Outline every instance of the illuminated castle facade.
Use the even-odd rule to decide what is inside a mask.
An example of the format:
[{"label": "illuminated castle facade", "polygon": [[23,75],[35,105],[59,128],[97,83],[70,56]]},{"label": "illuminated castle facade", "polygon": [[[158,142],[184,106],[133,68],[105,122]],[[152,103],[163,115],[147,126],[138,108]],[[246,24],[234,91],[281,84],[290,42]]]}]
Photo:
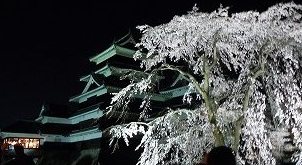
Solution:
[{"label": "illuminated castle facade", "polygon": [[[127,72],[131,70],[142,72],[138,61],[133,60],[135,41],[130,33],[115,42],[108,48],[99,54],[89,59],[91,62],[95,63],[97,69],[91,73],[79,78],[84,85],[82,90],[77,96],[72,96],[69,100],[71,106],[66,106],[51,104],[44,104],[41,109],[39,116],[35,121],[20,121],[2,130],[0,135],[4,140],[4,142],[11,145],[7,149],[11,149],[13,144],[17,143],[21,143],[25,148],[29,152],[40,154],[39,149],[42,146],[44,151],[41,162],[50,160],[50,155],[60,154],[60,152],[53,152],[56,150],[76,151],[79,153],[75,161],[80,161],[80,159],[89,156],[92,164],[96,162],[100,155],[100,150],[104,150],[107,146],[102,130],[114,124],[118,124],[117,118],[119,114],[114,115],[113,118],[107,118],[104,114],[106,108],[109,104],[113,93],[119,92],[121,89],[129,84],[129,80],[125,79],[121,81],[120,77]],[[188,88],[179,75],[173,73],[173,76],[169,75],[170,78],[163,83],[159,91],[152,94],[152,106],[159,111],[164,107],[170,106],[183,106],[182,101],[179,101]],[[136,121],[139,116],[139,106],[133,104],[132,108],[124,116],[123,122]],[[138,102],[143,96],[137,96]],[[76,162],[69,162],[66,164],[73,164]],[[179,105],[175,104],[177,101]]]}]

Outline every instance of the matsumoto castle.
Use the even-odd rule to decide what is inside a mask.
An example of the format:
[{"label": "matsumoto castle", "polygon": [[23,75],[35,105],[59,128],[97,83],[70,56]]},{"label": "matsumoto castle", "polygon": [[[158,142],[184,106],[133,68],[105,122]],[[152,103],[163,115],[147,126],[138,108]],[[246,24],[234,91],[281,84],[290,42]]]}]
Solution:
[{"label": "matsumoto castle", "polygon": [[[124,117],[123,122],[116,119],[121,115],[117,112],[109,118],[103,114],[110,102],[112,97],[111,93],[115,93],[129,84],[129,80],[120,80],[121,75],[130,70],[142,71],[138,61],[134,61],[132,57],[136,51],[134,49],[135,41],[130,32],[127,35],[116,41],[107,49],[89,59],[89,61],[95,64],[97,69],[89,74],[82,76],[80,79],[83,85],[83,89],[79,90],[79,94],[75,96],[71,96],[67,105],[46,104],[42,105],[40,113],[34,121],[19,121],[5,128],[1,129],[0,136],[4,141],[8,145],[5,150],[7,157],[11,154],[14,144],[21,143],[24,147],[28,155],[39,158],[38,164],[78,164],[85,162],[85,164],[97,164],[98,160],[104,164],[115,164],[116,159],[124,160],[125,164],[136,164],[140,151],[134,151],[135,146],[122,149],[112,154],[112,149],[108,145],[108,136],[102,131],[111,126],[124,122],[136,121],[139,117],[139,104],[133,103]],[[152,93],[152,106],[155,112],[157,112],[168,106],[173,107],[184,106],[181,100],[183,95],[187,89],[187,84],[178,74],[169,74],[165,82],[160,85],[160,89],[156,93]],[[144,96],[136,96],[137,103]]]}]

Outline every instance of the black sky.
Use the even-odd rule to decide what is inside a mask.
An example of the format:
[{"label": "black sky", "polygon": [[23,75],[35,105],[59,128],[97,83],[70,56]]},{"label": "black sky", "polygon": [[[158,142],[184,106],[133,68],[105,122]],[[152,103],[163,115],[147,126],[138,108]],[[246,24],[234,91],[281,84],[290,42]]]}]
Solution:
[{"label": "black sky", "polygon": [[261,11],[272,5],[278,1],[256,0],[227,0],[223,1],[211,0],[182,0],[169,1],[161,0],[149,1],[143,0],[121,1],[87,0],[79,2],[72,0],[1,0],[0,5],[0,110],[0,128],[5,126],[19,119],[33,119],[37,117],[43,102],[48,102],[66,104],[69,97],[79,93],[82,89],[82,84],[78,81],[79,77],[90,72],[91,64],[89,64],[88,58],[103,50],[110,45],[115,38],[127,33],[129,28],[144,24],[155,25],[168,22],[175,15],[181,15],[192,9],[196,2],[201,11],[211,11],[219,7],[220,3],[224,6],[230,6],[232,11],[256,10]]}]

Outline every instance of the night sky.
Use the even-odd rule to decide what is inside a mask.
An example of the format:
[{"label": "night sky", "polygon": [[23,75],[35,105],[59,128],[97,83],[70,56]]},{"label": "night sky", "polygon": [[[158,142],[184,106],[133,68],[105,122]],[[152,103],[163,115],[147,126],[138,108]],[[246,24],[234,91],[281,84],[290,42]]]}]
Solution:
[{"label": "night sky", "polygon": [[190,11],[196,2],[201,11],[212,11],[219,7],[220,3],[224,6],[229,6],[231,12],[239,11],[252,10],[262,11],[277,2],[286,2],[284,1],[252,0],[228,0],[222,1],[212,0],[177,0],[173,1],[161,0],[150,1],[142,0],[121,1],[87,0],[80,2],[72,0],[0,0],[0,7],[0,112],[0,128],[20,119],[31,120],[37,118],[43,102],[62,104],[67,104],[69,97],[80,93],[84,84],[79,83],[79,78],[83,75],[90,73],[93,64],[89,64],[89,57],[93,56],[110,46],[115,38],[120,37],[128,32],[129,28],[133,29],[138,25],[148,24],[153,26],[169,22],[174,15],[182,15]]}]

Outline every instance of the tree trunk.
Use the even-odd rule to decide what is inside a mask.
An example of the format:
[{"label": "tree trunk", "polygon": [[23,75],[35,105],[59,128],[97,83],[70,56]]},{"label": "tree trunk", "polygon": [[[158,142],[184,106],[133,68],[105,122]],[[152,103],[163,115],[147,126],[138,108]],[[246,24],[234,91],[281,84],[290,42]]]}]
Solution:
[{"label": "tree trunk", "polygon": [[213,132],[215,140],[215,145],[214,143],[215,147],[221,146],[225,146],[224,136],[223,135],[217,126],[215,124],[214,132]]}]

